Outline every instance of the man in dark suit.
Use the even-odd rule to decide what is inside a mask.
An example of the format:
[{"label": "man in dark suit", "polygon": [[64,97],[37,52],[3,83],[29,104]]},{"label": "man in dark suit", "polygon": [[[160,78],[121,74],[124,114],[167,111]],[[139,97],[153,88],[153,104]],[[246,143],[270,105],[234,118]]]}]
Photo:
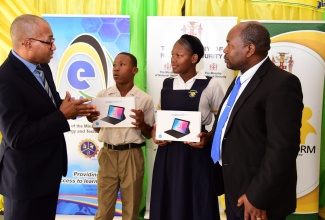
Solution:
[{"label": "man in dark suit", "polygon": [[[283,220],[296,209],[296,184],[297,180],[296,161],[300,143],[300,133],[303,104],[303,96],[300,81],[296,76],[279,68],[269,60],[268,53],[270,46],[270,36],[268,30],[260,23],[252,21],[238,24],[231,29],[227,36],[227,45],[224,50],[224,58],[228,69],[239,70],[239,74],[230,86],[222,103],[222,107],[211,133],[214,137],[211,155],[215,163],[221,162],[225,188],[226,208],[227,220]],[[228,101],[235,90],[235,80],[240,84],[238,92],[234,97],[234,104]],[[226,108],[230,108],[230,112],[225,118],[225,122],[221,123]],[[218,139],[218,129],[220,129],[220,134]]]},{"label": "man in dark suit", "polygon": [[[61,177],[67,174],[67,158],[66,145],[63,133],[70,130],[67,120],[80,116],[86,116],[95,111],[94,106],[85,103],[91,99],[73,100],[68,92],[63,101],[56,90],[51,71],[48,64],[53,56],[53,52],[56,48],[52,31],[48,23],[40,17],[32,15],[21,15],[14,20],[10,29],[13,48],[0,68],[0,189],[0,193],[4,195],[5,201],[5,220],[55,220],[56,208]],[[39,65],[45,75],[45,82],[41,79],[40,72],[35,69]],[[51,94],[46,91],[47,83]]]}]

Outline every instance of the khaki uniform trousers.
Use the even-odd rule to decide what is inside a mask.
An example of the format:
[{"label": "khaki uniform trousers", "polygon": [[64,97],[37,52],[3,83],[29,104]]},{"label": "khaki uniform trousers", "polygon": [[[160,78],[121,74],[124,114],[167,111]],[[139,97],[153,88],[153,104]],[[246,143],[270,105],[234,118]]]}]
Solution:
[{"label": "khaki uniform trousers", "polygon": [[142,197],[142,189],[144,173],[144,160],[143,153],[141,148],[134,148],[127,150],[123,150],[119,151],[110,149],[103,147],[100,151],[98,155],[99,168],[98,171],[97,183],[98,191],[98,210],[95,216],[94,220],[112,220],[114,217],[116,201],[119,189],[120,189],[122,204],[122,220],[138,220],[139,210]]}]

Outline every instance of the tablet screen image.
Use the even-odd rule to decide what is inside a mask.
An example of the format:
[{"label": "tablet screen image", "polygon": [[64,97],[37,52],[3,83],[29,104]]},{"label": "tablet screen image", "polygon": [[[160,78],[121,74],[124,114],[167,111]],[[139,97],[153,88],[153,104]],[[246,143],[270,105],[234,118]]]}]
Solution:
[{"label": "tablet screen image", "polygon": [[173,122],[172,126],[170,130],[164,131],[164,133],[165,133],[172,136],[176,138],[180,138],[184,136],[189,134],[190,133],[189,126],[190,122],[185,120],[180,120],[182,119],[175,118]]},{"label": "tablet screen image", "polygon": [[179,119],[175,119],[173,124],[172,129],[181,133],[185,134],[189,125],[189,122],[188,121],[184,121]]},{"label": "tablet screen image", "polygon": [[123,112],[124,108],[116,106],[110,106],[108,112],[108,116],[113,118],[120,119],[121,121],[123,114]]}]

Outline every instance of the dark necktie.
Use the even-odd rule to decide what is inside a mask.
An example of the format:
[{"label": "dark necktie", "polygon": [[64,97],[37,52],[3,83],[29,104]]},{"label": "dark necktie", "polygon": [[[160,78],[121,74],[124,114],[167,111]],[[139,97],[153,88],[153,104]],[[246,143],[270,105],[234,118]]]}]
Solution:
[{"label": "dark necktie", "polygon": [[229,116],[230,111],[232,108],[236,99],[240,86],[241,86],[240,78],[239,76],[236,80],[235,84],[229,96],[229,98],[227,104],[217,122],[217,125],[213,139],[212,147],[211,152],[211,156],[212,158],[214,163],[215,163],[220,159],[221,139],[222,130]]},{"label": "dark necktie", "polygon": [[44,87],[45,90],[48,94],[54,104],[55,105],[56,105],[51,91],[48,84],[43,71],[40,66],[41,65],[37,65],[36,69],[40,76],[42,80]]}]

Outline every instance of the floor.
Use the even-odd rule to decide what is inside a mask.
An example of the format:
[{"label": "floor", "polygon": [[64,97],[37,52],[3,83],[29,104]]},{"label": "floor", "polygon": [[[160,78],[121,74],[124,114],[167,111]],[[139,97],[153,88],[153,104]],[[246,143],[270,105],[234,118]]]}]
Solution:
[{"label": "floor", "polygon": [[[93,220],[94,218],[93,216],[89,216],[73,215],[75,216],[67,215],[57,215],[56,220]],[[118,216],[119,217],[115,217],[114,220],[122,220],[122,217]],[[145,215],[145,219],[147,219],[150,217],[146,216]]]},{"label": "floor", "polygon": [[[78,220],[76,219],[81,220],[93,220],[93,217],[89,216],[77,216],[61,215],[57,215],[56,220]],[[221,216],[221,220],[226,220],[226,218],[224,214],[219,215]],[[122,217],[115,217],[114,220],[122,220]],[[145,217],[145,219],[148,219],[149,218],[147,214]],[[0,219],[1,220],[1,217]]]},{"label": "floor", "polygon": [[[93,216],[89,216],[73,215],[75,216],[67,215],[57,215],[56,220],[93,220],[94,218]],[[113,219],[115,220],[122,220],[122,217],[118,216]],[[145,219],[149,219],[149,213],[146,213],[145,215]]]},{"label": "floor", "polygon": [[[93,216],[89,216],[75,215],[57,215],[56,220],[93,220],[94,218]],[[221,216],[221,220],[226,220],[226,218],[224,214],[219,215]],[[122,220],[122,217],[115,217],[114,220]],[[149,217],[149,213],[146,213],[145,218],[146,219],[150,218]],[[0,215],[0,220],[4,220],[3,215]]]}]

